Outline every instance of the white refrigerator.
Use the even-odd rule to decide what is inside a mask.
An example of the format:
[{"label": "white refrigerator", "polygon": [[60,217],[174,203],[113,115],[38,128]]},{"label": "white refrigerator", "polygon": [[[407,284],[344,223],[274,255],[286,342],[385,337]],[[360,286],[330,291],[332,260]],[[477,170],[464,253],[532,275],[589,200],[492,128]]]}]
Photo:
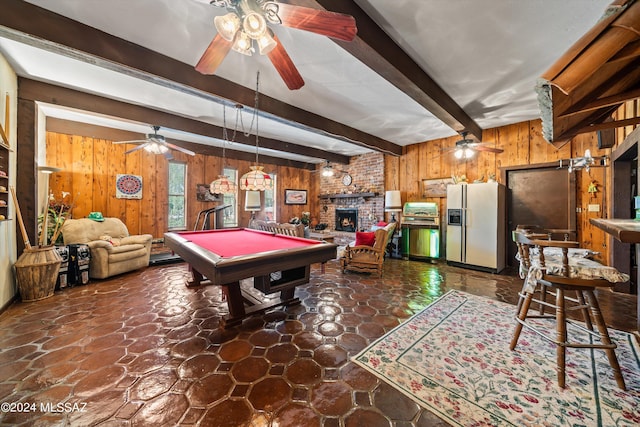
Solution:
[{"label": "white refrigerator", "polygon": [[448,185],[447,190],[446,259],[448,264],[469,268],[497,273],[505,268],[505,201],[505,186],[495,182]]}]

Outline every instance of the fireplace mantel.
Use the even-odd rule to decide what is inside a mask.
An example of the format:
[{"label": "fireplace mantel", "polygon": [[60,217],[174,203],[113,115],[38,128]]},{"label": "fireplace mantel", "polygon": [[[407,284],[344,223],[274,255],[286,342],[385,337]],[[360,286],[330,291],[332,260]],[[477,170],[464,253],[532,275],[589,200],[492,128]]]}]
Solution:
[{"label": "fireplace mantel", "polygon": [[341,193],[321,195],[320,194],[319,199],[328,199],[332,202],[334,199],[345,198],[349,199],[366,198],[375,197],[379,194],[376,193],[365,192],[361,193]]}]

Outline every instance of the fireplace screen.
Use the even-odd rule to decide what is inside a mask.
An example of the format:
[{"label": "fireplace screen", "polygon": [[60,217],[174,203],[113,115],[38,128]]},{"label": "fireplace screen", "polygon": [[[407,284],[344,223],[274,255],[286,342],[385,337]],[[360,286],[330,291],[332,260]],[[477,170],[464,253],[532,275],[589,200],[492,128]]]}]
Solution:
[{"label": "fireplace screen", "polygon": [[357,209],[336,209],[335,214],[335,230],[339,231],[354,232],[357,230],[358,214]]}]

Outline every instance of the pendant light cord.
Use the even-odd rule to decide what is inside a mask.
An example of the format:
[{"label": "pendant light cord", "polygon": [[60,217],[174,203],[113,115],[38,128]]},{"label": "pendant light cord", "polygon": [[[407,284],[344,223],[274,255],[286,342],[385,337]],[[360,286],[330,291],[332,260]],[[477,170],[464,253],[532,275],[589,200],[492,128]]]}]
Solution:
[{"label": "pendant light cord", "polygon": [[255,128],[256,151],[256,166],[259,164],[258,159],[259,135],[258,121],[259,113],[258,115],[259,107],[259,71],[257,71],[256,83],[255,102],[254,116],[256,129]]}]

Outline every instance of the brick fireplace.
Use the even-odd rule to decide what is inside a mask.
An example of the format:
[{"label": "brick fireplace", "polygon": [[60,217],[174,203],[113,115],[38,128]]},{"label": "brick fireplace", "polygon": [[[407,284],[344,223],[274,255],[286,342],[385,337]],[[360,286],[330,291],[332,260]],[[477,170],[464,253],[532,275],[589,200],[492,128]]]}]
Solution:
[{"label": "brick fireplace", "polygon": [[[351,232],[362,230],[368,230],[380,220],[384,219],[384,155],[380,153],[372,153],[353,157],[348,165],[333,164],[335,169],[347,171],[353,178],[352,184],[348,186],[342,185],[342,174],[337,174],[332,177],[321,176],[320,209],[318,217],[320,223],[328,224],[329,229],[338,231]],[[338,213],[345,210],[355,210],[354,226],[349,230],[337,230]]]},{"label": "brick fireplace", "polygon": [[358,210],[355,208],[335,208],[335,225],[334,230],[339,231],[354,232],[358,230]]}]

